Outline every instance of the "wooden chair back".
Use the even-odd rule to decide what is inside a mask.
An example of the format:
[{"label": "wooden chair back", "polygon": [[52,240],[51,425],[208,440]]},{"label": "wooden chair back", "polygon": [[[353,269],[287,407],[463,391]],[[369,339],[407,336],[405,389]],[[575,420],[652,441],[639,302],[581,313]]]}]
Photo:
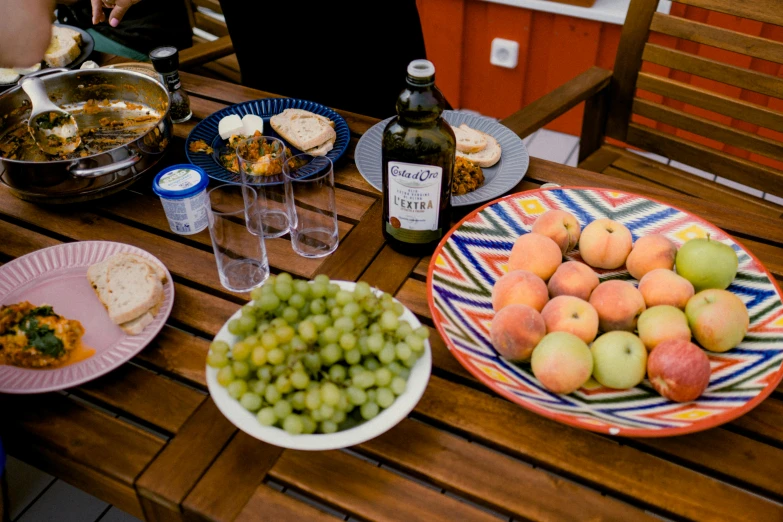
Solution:
[{"label": "wooden chair back", "polygon": [[[758,71],[766,67],[744,68],[650,41],[650,32],[657,33],[751,57],[756,64],[768,64],[767,70],[777,71],[783,60],[783,43],[657,12],[658,0],[632,0],[622,33],[611,85],[609,107],[605,131],[608,136],[768,193],[783,196],[783,142],[773,138],[774,132],[755,133],[761,127],[783,134],[783,113],[768,106],[769,97],[783,99],[783,77]],[[680,3],[761,22],[783,25],[783,4],[778,0],[675,0]],[[673,70],[743,89],[742,100],[708,88],[712,82],[687,83],[677,80],[683,75]],[[642,70],[643,61],[656,65]]]}]

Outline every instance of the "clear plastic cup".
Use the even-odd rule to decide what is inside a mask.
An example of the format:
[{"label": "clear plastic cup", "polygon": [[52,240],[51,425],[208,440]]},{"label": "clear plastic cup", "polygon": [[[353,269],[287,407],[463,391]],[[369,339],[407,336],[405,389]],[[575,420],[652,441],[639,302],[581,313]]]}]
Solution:
[{"label": "clear plastic cup", "polygon": [[303,257],[314,258],[323,257],[335,251],[339,241],[333,167],[332,161],[328,157],[299,154],[288,159],[283,168],[289,208],[291,241],[294,251]]},{"label": "clear plastic cup", "polygon": [[216,187],[208,191],[209,205],[209,230],[221,284],[227,289],[234,292],[247,292],[263,284],[269,275],[269,266],[263,236],[251,233],[251,226],[260,227],[260,215],[255,214],[250,218],[251,222],[247,223],[245,213],[245,201],[255,202],[257,196],[254,188],[233,184],[224,184]]}]

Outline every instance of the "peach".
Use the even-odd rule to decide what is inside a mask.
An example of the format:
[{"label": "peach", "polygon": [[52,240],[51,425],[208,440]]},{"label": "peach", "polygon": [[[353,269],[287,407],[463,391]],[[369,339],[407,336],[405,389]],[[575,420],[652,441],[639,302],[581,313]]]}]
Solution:
[{"label": "peach", "polygon": [[746,335],[749,325],[749,314],[743,301],[737,296],[729,291],[721,289],[708,289],[695,294],[688,302],[685,308],[685,313],[688,319],[689,325],[697,342],[706,349],[715,352],[726,352],[740,343]]},{"label": "peach", "polygon": [[528,270],[544,280],[548,280],[562,262],[562,253],[559,246],[549,237],[533,232],[521,235],[516,241],[512,248],[508,265],[509,271],[518,270]]},{"label": "peach", "polygon": [[588,300],[591,293],[598,286],[599,282],[598,277],[591,267],[583,263],[576,261],[567,261],[559,266],[548,282],[548,288],[550,297],[556,297],[562,295],[570,295],[584,300]]},{"label": "peach", "polygon": [[594,308],[586,301],[576,297],[563,295],[556,297],[547,303],[542,310],[542,314],[548,333],[555,332],[567,332],[573,334],[586,343],[592,342],[596,337],[598,330],[598,315]]},{"label": "peach", "polygon": [[640,238],[635,242],[631,251],[626,260],[626,267],[631,275],[639,281],[645,274],[656,269],[666,269],[673,270],[677,248],[674,243],[663,235],[648,235]]},{"label": "peach", "polygon": [[637,324],[638,334],[648,351],[653,350],[658,344],[670,340],[679,340],[690,342],[692,336],[685,313],[678,308],[668,305],[658,305],[647,309],[640,315]]},{"label": "peach", "polygon": [[587,225],[582,232],[579,242],[579,248],[582,259],[589,265],[596,268],[613,269],[621,267],[632,250],[633,240],[631,233],[627,227],[610,219],[603,218],[594,221]]},{"label": "peach", "polygon": [[632,332],[636,329],[638,317],[646,308],[644,300],[641,294],[634,285],[626,281],[616,280],[610,280],[599,284],[590,296],[589,302],[595,309],[598,314],[600,329],[605,332],[620,330]]},{"label": "peach", "polygon": [[571,334],[564,332],[554,332],[546,335],[534,349],[531,358],[531,368],[536,378],[549,390],[555,393],[566,394],[574,392],[590,379],[593,368],[593,359],[589,348],[582,340]]},{"label": "peach", "polygon": [[549,299],[547,286],[542,279],[531,272],[524,270],[514,270],[504,275],[497,280],[492,290],[492,302],[494,311],[498,311],[506,306],[513,304],[522,304],[530,306],[540,312]]},{"label": "peach", "polygon": [[647,363],[647,371],[649,380],[656,391],[666,398],[678,402],[686,402],[694,400],[700,396],[709,384],[711,370],[709,359],[704,351],[691,342],[682,340],[669,340],[658,345],[649,355]]},{"label": "peach", "polygon": [[490,333],[492,344],[499,354],[510,361],[521,362],[529,359],[534,348],[546,334],[546,327],[542,315],[530,306],[518,304],[513,304],[505,307],[494,315],[490,329]]},{"label": "peach", "polygon": [[639,282],[638,288],[642,295],[648,308],[649,307],[664,305],[668,305],[684,309],[688,301],[694,294],[694,287],[689,281],[670,270],[663,268],[659,268],[646,273]]},{"label": "peach", "polygon": [[575,216],[568,212],[561,210],[548,210],[537,218],[532,227],[532,232],[539,233],[551,238],[560,248],[563,254],[574,248],[577,244],[581,233],[581,227]]}]

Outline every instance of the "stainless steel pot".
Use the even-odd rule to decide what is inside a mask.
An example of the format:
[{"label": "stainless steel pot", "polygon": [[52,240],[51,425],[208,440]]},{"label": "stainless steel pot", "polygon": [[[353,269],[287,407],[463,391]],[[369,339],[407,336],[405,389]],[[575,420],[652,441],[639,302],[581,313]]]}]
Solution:
[{"label": "stainless steel pot", "polygon": [[[44,203],[69,203],[99,198],[121,190],[132,183],[161,158],[173,135],[173,126],[169,113],[169,99],[167,89],[158,82],[143,74],[125,70],[107,69],[90,69],[86,70],[46,70],[40,74],[51,99],[60,106],[73,106],[93,100],[115,100],[143,105],[160,118],[147,132],[133,137],[127,142],[105,151],[76,159],[45,161],[27,161],[2,158],[1,178],[14,194],[22,199]],[[30,100],[20,87],[16,87],[0,96],[0,137],[30,115]]]}]

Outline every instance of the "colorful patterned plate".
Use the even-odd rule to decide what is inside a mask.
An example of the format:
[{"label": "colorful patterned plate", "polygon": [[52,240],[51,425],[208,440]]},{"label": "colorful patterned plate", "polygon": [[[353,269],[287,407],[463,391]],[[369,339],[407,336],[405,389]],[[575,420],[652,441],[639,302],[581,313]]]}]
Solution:
[{"label": "colorful patterned plate", "polygon": [[[722,230],[704,220],[676,208],[632,194],[598,189],[556,188],[517,193],[497,200],[474,211],[451,230],[433,254],[428,276],[428,296],[434,322],[452,353],[464,367],[490,388],[511,401],[547,417],[571,425],[606,434],[640,437],[661,437],[695,432],[714,427],[736,418],[749,411],[767,397],[783,378],[783,306],[780,287],[756,257]],[[635,240],[644,235],[663,234],[680,246],[689,238],[709,236],[734,247],[739,259],[739,272],[729,289],[746,303],[750,316],[750,329],[742,344],[725,353],[708,353],[712,368],[710,384],[698,400],[688,403],[676,403],[660,396],[646,380],[635,388],[623,391],[608,389],[591,380],[582,388],[567,396],[548,392],[532,374],[529,364],[514,365],[498,355],[489,340],[489,328],[492,320],[491,289],[495,281],[505,273],[509,253],[517,237],[530,231],[536,218],[548,209],[562,209],[575,215],[583,228],[595,219],[607,217],[622,223],[630,229]],[[599,271],[599,279],[625,279],[637,283],[623,267],[614,271]],[[582,260],[576,250],[565,256],[572,260]]]},{"label": "colorful patterned plate", "polygon": [[[51,304],[55,312],[67,318],[81,321],[85,331],[82,341],[97,352],[89,358],[71,365],[49,370],[36,370],[0,365],[0,393],[29,394],[62,390],[85,383],[105,374],[125,363],[142,350],[158,333],[164,325],[172,309],[174,297],[174,290],[171,275],[160,260],[144,250],[125,244],[106,241],[85,241],[62,244],[36,251],[14,260],[0,267],[0,305],[7,305],[27,300],[37,306]],[[153,321],[137,336],[128,335],[112,322],[88,281],[86,275],[89,266],[119,252],[136,253],[164,267],[168,280],[164,285],[164,301]]]}]

